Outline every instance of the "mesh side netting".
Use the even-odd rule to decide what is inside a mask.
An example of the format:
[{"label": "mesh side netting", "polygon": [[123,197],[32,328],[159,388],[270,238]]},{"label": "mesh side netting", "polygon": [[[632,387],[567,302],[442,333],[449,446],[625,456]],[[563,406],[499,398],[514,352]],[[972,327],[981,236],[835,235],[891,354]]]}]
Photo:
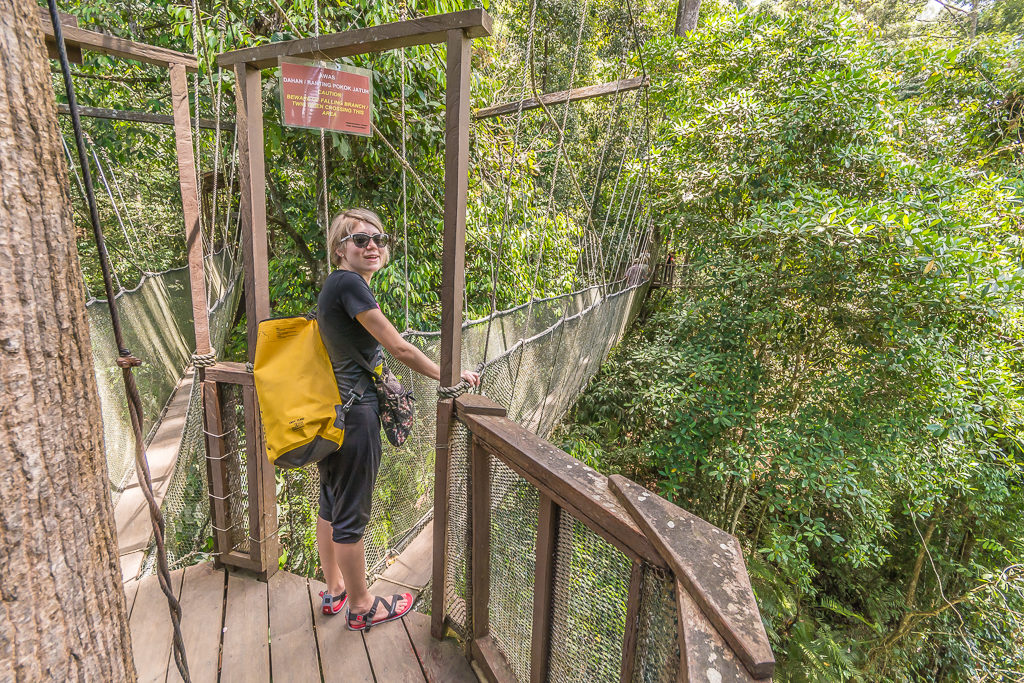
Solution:
[{"label": "mesh side netting", "polygon": [[491,484],[491,532],[489,621],[491,634],[498,643],[519,680],[529,680],[534,593],[534,585],[539,497],[538,491],[496,458],[490,456]]},{"label": "mesh side netting", "polygon": [[[482,392],[508,408],[509,416],[545,437],[621,336],[642,297],[643,287],[634,287],[603,297],[598,287],[533,302],[463,325],[463,366],[471,369],[481,362],[486,347],[488,363]],[[436,426],[436,384],[388,357],[389,366],[419,399],[414,430],[407,442],[398,450],[386,442],[365,537],[368,575],[378,575],[432,517]],[[186,533],[201,528],[210,529],[208,496],[203,455],[201,412],[190,410],[181,452],[163,508],[170,524],[180,515],[189,520],[184,532],[167,541],[172,564],[196,561],[209,551],[208,533]],[[277,470],[279,536],[287,570],[315,577],[319,566],[314,535],[320,484],[315,466],[298,470]],[[455,626],[465,625],[465,582],[455,577],[464,576],[467,559],[466,434],[457,424],[452,445],[450,520],[448,557],[450,568],[461,567],[459,572],[450,573],[444,599],[458,617]],[[244,435],[230,461],[241,462],[240,488],[229,488],[234,520],[244,519],[248,513],[244,485]],[[404,336],[431,358],[438,361],[440,336],[437,332],[411,332]],[[224,429],[245,432],[240,409],[234,424],[225,423]]]},{"label": "mesh side netting", "polygon": [[[180,268],[145,276],[136,288],[120,292],[116,298],[127,348],[144,363],[134,371],[143,404],[143,433],[151,438],[165,405],[189,363],[195,344],[188,268]],[[114,505],[134,473],[134,438],[120,369],[114,364],[118,354],[105,300],[91,300],[87,306],[93,357],[102,413],[109,480]],[[211,330],[215,350],[223,346],[241,288],[236,286],[238,272],[227,255],[226,249],[205,259],[211,305]]]},{"label": "mesh side netting", "polygon": [[[487,368],[483,393],[507,407],[511,419],[546,437],[625,332],[641,300],[642,288],[630,288],[602,299],[594,288],[575,295],[543,322],[509,320],[509,328],[520,333],[529,329],[534,333],[498,355]],[[553,613],[549,679],[555,681],[617,680],[620,671],[631,563],[626,556],[564,511],[559,522],[553,604],[563,606]],[[519,680],[529,680],[533,610],[535,551],[539,492],[492,456],[490,631]],[[451,460],[445,604],[449,622],[464,637],[471,626],[466,606],[469,538],[468,441],[464,431],[458,431],[452,445]],[[674,647],[674,622],[670,613],[667,632],[663,627],[667,612],[649,595],[642,604],[648,624],[638,648],[638,664],[660,674],[668,664],[659,654]],[[494,331],[492,326],[491,345],[515,338]],[[550,314],[542,305],[539,316]]]},{"label": "mesh side netting", "polygon": [[[512,310],[504,328],[522,333],[535,332],[519,342],[512,336],[494,332],[500,325],[491,325],[491,344],[510,341],[512,345],[494,355],[485,373],[482,393],[506,407],[510,418],[545,438],[622,336],[642,300],[643,287],[632,287],[602,298],[598,288],[592,288],[561,298],[561,309],[555,306],[557,299],[534,303],[533,308],[545,320],[535,322],[528,313],[529,305]],[[465,555],[469,529],[466,487],[468,479],[468,451],[463,437],[453,441],[449,471],[450,482],[448,537],[448,566],[445,585],[445,600],[451,625],[464,634],[468,626],[464,611],[455,609],[465,597]],[[473,358],[467,351],[486,340],[486,324],[464,333],[464,365]],[[521,533],[530,533],[525,525],[536,524],[536,519],[528,520],[525,515],[519,519]],[[533,562],[533,554],[519,561]]]},{"label": "mesh side netting", "polygon": [[674,579],[667,571],[645,565],[640,603],[636,658],[632,680],[638,683],[672,683],[678,679],[680,656],[677,634],[678,611]]},{"label": "mesh side netting", "polygon": [[549,681],[603,681],[616,680],[620,673],[631,565],[631,561],[621,552],[566,512],[561,511],[554,569],[553,603],[557,608],[552,611],[549,662]]}]

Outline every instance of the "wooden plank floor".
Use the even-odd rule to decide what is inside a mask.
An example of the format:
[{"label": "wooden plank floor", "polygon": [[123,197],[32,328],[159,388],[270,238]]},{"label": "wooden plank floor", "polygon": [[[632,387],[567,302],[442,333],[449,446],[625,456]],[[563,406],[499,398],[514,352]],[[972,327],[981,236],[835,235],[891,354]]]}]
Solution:
[{"label": "wooden plank floor", "polygon": [[[476,678],[455,641],[435,641],[429,637],[429,617],[414,611],[401,621],[380,625],[366,634],[346,630],[343,615],[329,616],[319,613],[319,592],[325,588],[321,582],[280,571],[266,584],[247,574],[218,571],[209,564],[200,564],[172,573],[172,585],[183,607],[182,631],[192,681],[199,683],[222,681],[315,683],[336,681],[378,683],[435,682],[476,683]],[[135,659],[140,681],[172,682],[181,680],[171,654],[171,628],[165,600],[155,575],[125,585]]]}]

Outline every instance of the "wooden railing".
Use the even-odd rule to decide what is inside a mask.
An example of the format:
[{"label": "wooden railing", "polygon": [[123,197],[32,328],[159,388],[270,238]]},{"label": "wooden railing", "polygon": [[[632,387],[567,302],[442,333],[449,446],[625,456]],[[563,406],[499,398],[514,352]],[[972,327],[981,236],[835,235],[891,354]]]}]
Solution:
[{"label": "wooden railing", "polygon": [[[279,549],[275,475],[273,466],[266,457],[262,439],[253,376],[241,363],[221,362],[201,370],[207,453],[207,474],[214,542],[214,556],[217,566],[232,566],[254,571],[265,580],[278,570]],[[244,501],[239,499],[243,477],[247,494]]]},{"label": "wooden railing", "polygon": [[662,262],[655,265],[652,272],[650,283],[651,288],[665,287],[670,288],[674,286],[676,263]]},{"label": "wooden railing", "polygon": [[[679,671],[680,680],[706,680],[713,669],[725,681],[762,680],[771,677],[774,663],[735,538],[676,507],[623,477],[606,477],[506,417],[504,408],[483,396],[464,395],[454,401],[454,417],[469,433],[468,489],[469,562],[465,579],[465,632],[467,653],[494,683],[523,682],[523,675],[533,682],[547,681],[555,662],[564,669],[564,644],[553,625],[564,605],[555,605],[558,580],[566,581],[556,558],[565,556],[564,522],[575,520],[607,544],[605,552],[624,555],[628,587],[623,596],[624,628],[615,636],[622,642],[617,665],[619,681],[633,681],[640,669],[650,670],[650,638],[645,639],[641,628],[669,634],[673,661],[657,663]],[[274,471],[264,454],[252,375],[242,364],[222,363],[200,370],[206,423],[207,469],[216,563],[251,570],[266,579],[277,570],[279,553]],[[492,557],[497,553],[516,566],[534,565],[530,637],[516,649],[529,652],[529,662],[512,665],[502,643],[516,636],[492,632]],[[523,518],[526,511],[499,509],[506,501],[492,499],[492,467],[497,461],[537,492],[536,543],[531,554],[516,558],[492,541],[492,515],[499,511]],[[445,572],[450,570],[444,533],[450,511],[435,506],[435,531],[442,530],[435,544],[432,617],[435,631],[446,629]],[[645,581],[653,575],[663,577],[664,592],[675,591],[672,614],[657,611],[645,602]],[[447,496],[445,482],[438,489]],[[665,527],[678,527],[675,535]]]},{"label": "wooden railing", "polygon": [[[652,570],[670,573],[676,584],[680,680],[710,680],[716,671],[722,680],[764,680],[772,675],[774,662],[735,538],[678,508],[622,477],[609,479],[507,418],[502,407],[481,396],[464,395],[455,401],[456,417],[470,432],[470,565],[468,581],[470,651],[492,682],[518,680],[491,629],[490,602],[492,542],[491,458],[497,459],[539,492],[532,629],[528,678],[535,682],[547,680],[554,649],[561,646],[552,639],[552,616],[565,605],[554,605],[555,563],[561,515],[570,515],[624,554],[632,564],[625,608],[626,617],[619,671],[620,681],[632,681],[638,664],[639,625],[643,620],[641,597],[645,573]],[[668,511],[667,529],[679,525],[679,534],[661,534],[657,528],[659,510]],[[434,595],[446,586],[435,565]],[[437,611],[435,600],[434,622],[443,623],[445,610]],[[642,510],[649,499],[661,507]],[[527,564],[531,558],[510,558]]]}]

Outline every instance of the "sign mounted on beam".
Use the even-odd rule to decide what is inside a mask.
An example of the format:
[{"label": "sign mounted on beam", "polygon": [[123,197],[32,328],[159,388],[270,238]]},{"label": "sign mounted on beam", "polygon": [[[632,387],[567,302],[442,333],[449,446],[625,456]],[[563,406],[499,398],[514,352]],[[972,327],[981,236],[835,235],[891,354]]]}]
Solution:
[{"label": "sign mounted on beam", "polygon": [[281,80],[282,123],[287,126],[305,128],[322,129],[363,136],[372,136],[373,85],[372,71],[339,64],[326,65],[316,62],[294,59],[280,59]]}]

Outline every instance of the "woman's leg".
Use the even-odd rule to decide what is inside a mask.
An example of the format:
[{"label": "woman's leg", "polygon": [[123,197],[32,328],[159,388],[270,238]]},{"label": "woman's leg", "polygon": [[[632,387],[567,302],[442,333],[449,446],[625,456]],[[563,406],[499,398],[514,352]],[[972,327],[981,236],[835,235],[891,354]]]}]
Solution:
[{"label": "woman's leg", "polygon": [[[381,457],[380,422],[375,406],[356,405],[350,411],[346,420],[346,433],[340,456],[331,463],[331,488],[326,495],[333,503],[330,516],[334,522],[329,526],[334,533],[325,533],[324,538],[333,540],[335,562],[344,578],[344,584],[348,591],[349,609],[352,613],[363,614],[371,610],[374,600],[366,585],[366,565],[363,535],[371,513],[372,495]],[[375,615],[375,621],[386,617],[387,610],[379,609]],[[408,601],[403,599],[398,604],[399,611],[404,610]],[[322,478],[326,473],[321,469]]]},{"label": "woman's leg", "polygon": [[333,531],[331,523],[318,515],[316,532],[317,546],[320,562],[328,592],[332,595],[340,595],[345,591],[347,583],[339,566],[338,558],[335,552],[335,544],[332,537]]},{"label": "woman's leg", "polygon": [[[369,591],[365,582],[365,554],[363,538],[360,538],[356,543],[335,543],[337,561],[345,577],[349,592],[349,611],[353,614],[364,614],[373,607],[374,597]],[[373,618],[374,622],[381,620],[387,616],[387,610],[379,607]],[[403,598],[398,601],[397,612],[405,611],[409,601]]]},{"label": "woman's leg", "polygon": [[361,537],[358,541],[351,543],[332,543],[335,561],[335,565],[340,568],[340,572],[344,577],[344,582],[349,591],[349,606],[355,601],[360,605],[372,603],[372,598],[367,588],[365,577],[366,572],[365,559],[365,549],[363,540]]}]

